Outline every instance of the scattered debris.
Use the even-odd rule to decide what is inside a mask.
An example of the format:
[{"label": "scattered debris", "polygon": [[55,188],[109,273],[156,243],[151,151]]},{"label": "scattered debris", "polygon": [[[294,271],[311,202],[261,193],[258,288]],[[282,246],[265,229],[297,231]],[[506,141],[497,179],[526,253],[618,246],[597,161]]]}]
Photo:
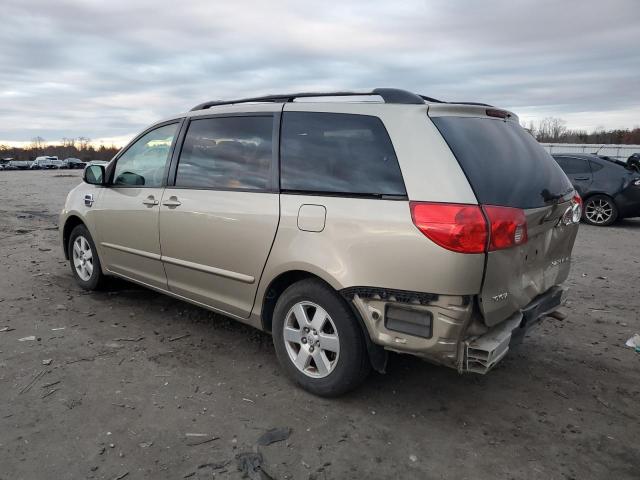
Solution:
[{"label": "scattered debris", "polygon": [[141,337],[132,337],[120,338],[116,338],[115,341],[121,341],[134,342],[138,342],[144,339],[146,337],[142,336],[139,336]]},{"label": "scattered debris", "polygon": [[264,433],[257,439],[256,444],[260,446],[267,446],[277,442],[283,441],[288,439],[291,434],[292,430],[288,426],[283,428],[273,428],[268,430]]},{"label": "scattered debris", "polygon": [[27,341],[34,341],[36,340],[36,336],[30,335],[32,336],[28,336],[20,338],[18,341],[22,342]]},{"label": "scattered debris", "polygon": [[607,280],[608,277],[604,276],[598,276],[595,278],[602,280]]},{"label": "scattered debris", "polygon": [[113,354],[115,352],[110,351],[106,352],[99,353],[92,357],[83,357],[76,359],[67,361],[66,364],[71,364],[80,362],[85,361],[94,361],[96,358]]},{"label": "scattered debris", "polygon": [[567,318],[568,314],[562,310],[559,309],[552,312],[547,315],[558,320],[563,320]]},{"label": "scattered debris", "polygon": [[153,442],[142,442],[138,444],[140,448],[148,448],[152,446],[153,444]]},{"label": "scattered debris", "polygon": [[128,471],[124,473],[117,476],[112,479],[114,480],[121,480],[129,475],[129,473]]},{"label": "scattered debris", "polygon": [[208,438],[202,437],[199,434],[198,437],[200,439],[192,440],[189,441],[185,444],[188,446],[196,446],[212,442],[219,439],[220,438],[216,436],[212,436]]},{"label": "scattered debris", "polygon": [[410,461],[415,463],[417,460],[417,456],[413,454],[412,453],[409,457],[409,459]]},{"label": "scattered debris", "polygon": [[244,452],[235,456],[238,470],[250,479],[253,480],[272,480],[272,477],[267,474],[263,469],[263,459],[262,454],[253,452]]},{"label": "scattered debris", "polygon": [[630,338],[626,341],[625,345],[628,347],[634,348],[636,352],[640,353],[640,334],[635,333],[631,338]]},{"label": "scattered debris", "polygon": [[135,406],[130,405],[122,403],[111,403],[111,405],[116,406],[123,408],[126,408],[134,410],[135,408]]},{"label": "scattered debris", "polygon": [[242,398],[243,401],[251,403],[255,403],[254,401],[248,398]]},{"label": "scattered debris", "polygon": [[7,326],[0,328],[0,332],[7,332],[15,330],[14,328]]},{"label": "scattered debris", "polygon": [[57,328],[53,328],[50,330],[55,331],[65,330],[66,327],[59,327]]},{"label": "scattered debris", "polygon": [[167,340],[170,342],[171,342],[185,338],[190,336],[190,334],[182,334],[184,335],[180,335],[173,337],[171,337]]},{"label": "scattered debris", "polygon": [[42,362],[42,364],[46,366],[51,365],[52,361],[52,359],[43,359]]}]

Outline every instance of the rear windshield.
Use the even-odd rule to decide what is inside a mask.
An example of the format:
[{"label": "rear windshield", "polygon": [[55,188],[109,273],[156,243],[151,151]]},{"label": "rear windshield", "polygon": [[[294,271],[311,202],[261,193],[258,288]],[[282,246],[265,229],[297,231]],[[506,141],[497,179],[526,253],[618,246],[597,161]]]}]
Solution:
[{"label": "rear windshield", "polygon": [[515,123],[485,118],[469,117],[436,117],[432,120],[452,150],[468,179],[479,203],[520,208],[537,208],[555,202],[572,191],[572,186],[565,174],[553,159],[528,132]]}]

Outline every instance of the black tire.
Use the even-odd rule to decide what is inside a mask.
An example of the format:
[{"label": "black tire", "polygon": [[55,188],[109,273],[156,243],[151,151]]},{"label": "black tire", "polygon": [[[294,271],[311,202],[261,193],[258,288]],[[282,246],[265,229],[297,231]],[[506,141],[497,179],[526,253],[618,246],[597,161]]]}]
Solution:
[{"label": "black tire", "polygon": [[[594,195],[587,198],[584,202],[584,209],[582,218],[586,224],[597,226],[608,226],[614,223],[618,219],[619,211],[613,199],[606,195]],[[604,208],[602,215],[595,210],[598,208]]]},{"label": "black tire", "polygon": [[[73,276],[80,287],[87,290],[98,290],[104,285],[105,277],[102,272],[101,265],[94,242],[86,226],[81,224],[75,227],[72,231],[67,246],[70,266]],[[91,251],[91,263],[92,267],[90,276],[87,278],[82,278],[75,264],[74,249],[74,245],[80,236],[85,239]]]},{"label": "black tire", "polygon": [[[318,279],[306,279],[292,285],[283,292],[276,304],[273,317],[272,330],[273,340],[279,363],[290,378],[306,390],[316,395],[327,397],[339,396],[359,386],[367,376],[371,368],[363,332],[354,314],[345,301],[328,285]],[[332,323],[328,328],[332,330],[334,324],[339,343],[339,353],[335,359],[335,364],[329,374],[321,378],[313,378],[297,368],[290,356],[284,336],[285,323],[290,312],[299,302],[308,302],[318,305],[326,311]]]}]

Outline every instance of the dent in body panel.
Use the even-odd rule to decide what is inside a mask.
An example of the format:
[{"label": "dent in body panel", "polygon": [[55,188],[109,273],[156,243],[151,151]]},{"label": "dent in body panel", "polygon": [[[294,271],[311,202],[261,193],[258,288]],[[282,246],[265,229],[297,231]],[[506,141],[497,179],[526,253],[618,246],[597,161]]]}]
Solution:
[{"label": "dent in body panel", "polygon": [[480,305],[486,324],[492,326],[503,321],[554,286],[563,283],[567,278],[570,270],[572,250],[578,230],[578,224],[566,225],[557,224],[562,215],[569,206],[570,201],[553,206],[527,210],[528,241],[524,245],[503,250],[494,251],[487,253],[487,266],[480,301]]}]

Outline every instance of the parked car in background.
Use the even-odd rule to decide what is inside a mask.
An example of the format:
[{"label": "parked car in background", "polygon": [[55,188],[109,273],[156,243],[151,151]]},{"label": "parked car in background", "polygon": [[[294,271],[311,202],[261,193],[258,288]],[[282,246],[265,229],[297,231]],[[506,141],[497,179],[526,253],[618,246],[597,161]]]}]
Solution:
[{"label": "parked car in background", "polygon": [[64,167],[62,168],[75,169],[83,169],[86,165],[86,163],[77,158],[70,157],[65,159],[64,158],[63,163]]},{"label": "parked car in background", "polygon": [[100,165],[104,166],[108,165],[109,161],[99,160],[89,160],[91,161],[87,162],[85,166],[92,165]]},{"label": "parked car in background", "polygon": [[[275,350],[284,371],[303,388],[320,395],[338,395],[358,385],[372,368],[384,371],[387,350],[412,354],[463,372],[487,373],[531,326],[560,306],[581,212],[580,199],[564,173],[545,150],[520,125],[516,114],[486,105],[442,102],[399,89],[377,89],[367,94],[290,94],[224,102],[208,102],[150,127],[139,135],[106,166],[94,163],[84,169],[84,182],[69,193],[59,221],[61,242],[75,280],[85,289],[97,289],[106,275],[115,275],[224,314],[272,333]],[[337,96],[359,96],[363,101],[329,100]]]},{"label": "parked car in background", "polygon": [[32,163],[30,167],[32,169],[52,169],[59,168],[60,162],[57,156],[38,156]]},{"label": "parked car in background", "polygon": [[5,167],[5,168],[10,169],[18,169],[22,170],[29,169],[32,163],[32,162],[28,161],[12,160],[6,165],[10,168]]},{"label": "parked car in background", "polygon": [[617,219],[640,216],[640,173],[631,165],[624,162],[592,154],[568,154],[553,154],[554,158],[567,175],[583,200],[583,220],[588,224],[600,226],[612,225]]}]

